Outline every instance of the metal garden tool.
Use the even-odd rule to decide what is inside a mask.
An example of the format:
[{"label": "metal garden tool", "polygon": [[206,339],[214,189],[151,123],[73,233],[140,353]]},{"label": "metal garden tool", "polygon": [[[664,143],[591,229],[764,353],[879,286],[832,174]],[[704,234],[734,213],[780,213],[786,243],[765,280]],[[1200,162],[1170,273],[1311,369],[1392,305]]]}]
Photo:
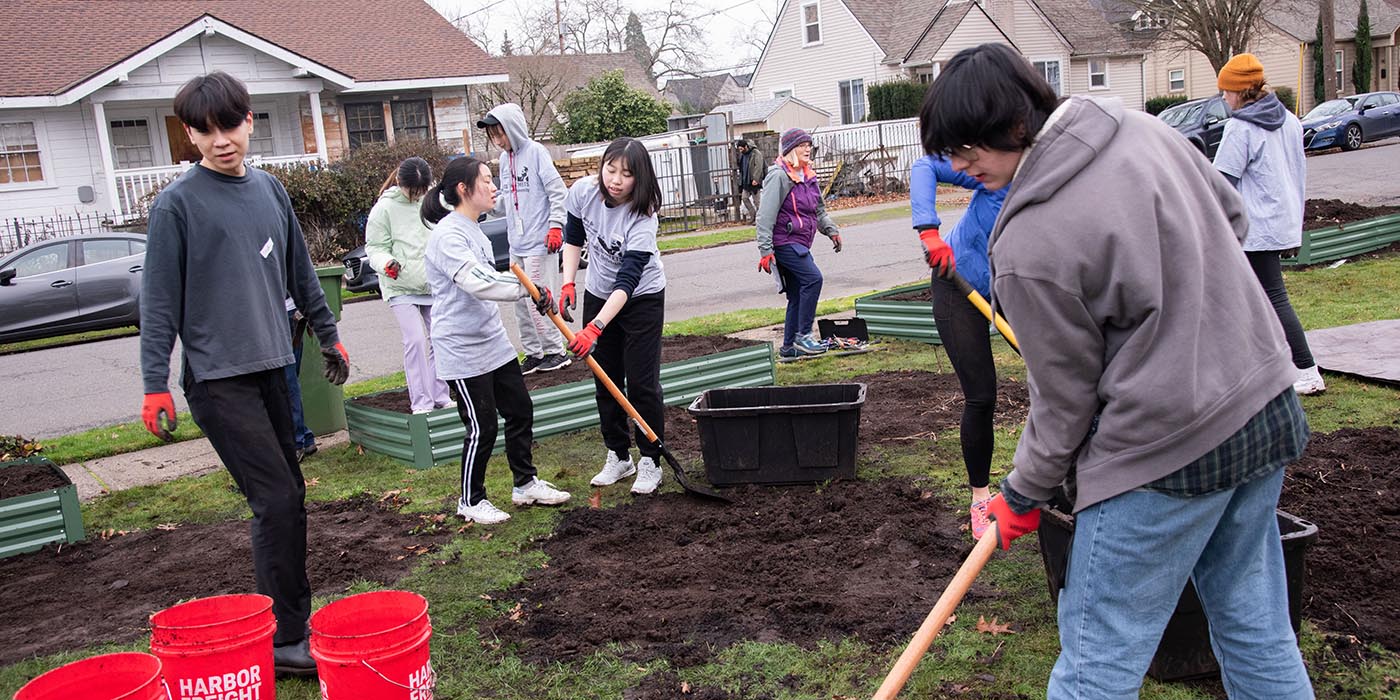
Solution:
[{"label": "metal garden tool", "polygon": [[[608,376],[591,355],[584,358],[591,371],[646,436],[647,440],[660,450],[663,457],[670,467],[677,482],[686,493],[693,495],[729,503],[733,500],[709,488],[692,483],[674,456],[636,410],[627,398]],[[514,263],[509,266],[533,299],[538,300],[541,293],[522,269]],[[574,334],[560,317],[555,309],[550,308],[547,314],[569,343],[573,341]]]}]

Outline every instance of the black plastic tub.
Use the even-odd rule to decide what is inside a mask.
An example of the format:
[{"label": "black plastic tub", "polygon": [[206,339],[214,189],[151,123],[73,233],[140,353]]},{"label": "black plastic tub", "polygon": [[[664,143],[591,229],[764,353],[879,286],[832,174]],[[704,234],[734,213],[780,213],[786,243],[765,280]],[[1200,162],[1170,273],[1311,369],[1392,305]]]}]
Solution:
[{"label": "black plastic tub", "polygon": [[[1176,608],[1166,627],[1148,672],[1149,676],[1159,681],[1178,681],[1218,676],[1219,668],[1210,645],[1208,622],[1192,583],[1188,581]],[[1300,624],[1305,583],[1304,556],[1307,548],[1318,538],[1317,525],[1280,510],[1276,510],[1284,555],[1290,620],[1296,634]],[[1052,601],[1057,604],[1059,592],[1063,585],[1074,527],[1074,517],[1055,507],[1044,512],[1038,534]]]},{"label": "black plastic tub", "polygon": [[688,411],[696,419],[707,477],[711,484],[718,486],[746,484],[800,484],[855,477],[855,457],[861,408],[865,400],[866,384],[838,384],[720,389],[707,390],[693,401]]}]

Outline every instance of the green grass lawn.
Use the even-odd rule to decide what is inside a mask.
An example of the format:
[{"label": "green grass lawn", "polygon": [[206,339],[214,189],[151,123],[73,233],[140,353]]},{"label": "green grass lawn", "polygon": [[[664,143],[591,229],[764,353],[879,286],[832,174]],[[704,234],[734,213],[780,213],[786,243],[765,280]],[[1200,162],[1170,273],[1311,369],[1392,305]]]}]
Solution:
[{"label": "green grass lawn", "polygon": [[[711,233],[692,233],[661,236],[658,240],[658,248],[663,253],[698,249],[738,243],[754,242],[756,233],[755,228],[751,226],[743,228],[722,230]],[[863,212],[844,214],[839,211],[832,212],[832,217],[838,226],[848,226],[874,222],[900,219],[907,220],[910,216],[910,206],[906,205]]]},{"label": "green grass lawn", "polygon": [[[526,572],[547,565],[538,540],[549,536],[562,514],[554,509],[523,509],[487,539],[477,527],[461,533],[394,587],[416,591],[429,598],[435,630],[432,645],[440,698],[545,699],[616,698],[650,673],[670,669],[664,658],[640,664],[626,660],[614,649],[563,662],[533,665],[498,640],[482,636],[478,623],[507,616],[510,603],[500,592],[521,580]],[[903,697],[935,697],[960,684],[972,688],[970,698],[986,693],[1018,693],[1040,697],[1059,647],[1040,558],[1031,545],[996,554],[978,580],[997,593],[963,606],[912,677]],[[853,637],[806,648],[784,643],[742,642],[719,652],[708,664],[673,671],[696,688],[721,688],[744,698],[766,695],[783,700],[870,697],[902,648],[877,648]],[[330,500],[405,488],[407,512],[439,513],[456,493],[458,474],[453,464],[422,470],[344,445],[323,452],[305,462],[309,500]],[[88,530],[150,528],[165,522],[213,522],[249,515],[226,473],[218,472],[111,494],[83,505]],[[1287,273],[1290,291],[1307,328],[1395,316],[1400,256],[1331,269]],[[1400,674],[1400,655],[1378,649],[1375,658],[1357,667],[1333,658],[1320,632],[1305,624],[1301,642],[1319,698],[1394,699]],[[1400,421],[1400,391],[1329,375],[1327,395],[1302,399],[1315,431],[1329,431],[1342,426],[1393,425]],[[859,464],[863,476],[912,475],[933,479],[954,503],[962,504],[964,475],[954,430],[931,442],[882,446]],[[885,369],[912,368],[948,372],[947,360],[939,349],[896,340],[879,352],[778,366],[779,384],[830,382]],[[587,481],[601,451],[596,430],[541,439],[535,453],[541,476],[576,494],[574,507],[586,507]],[[6,697],[33,675],[61,664],[115,647],[95,647],[22,662],[0,670],[0,697]],[[755,311],[671,324],[667,332],[712,332],[773,322],[773,316]],[[1150,700],[1202,700],[1213,696],[1202,686],[1147,682],[1141,696]],[[1010,461],[1019,427],[999,430],[994,467],[1000,473]],[[290,700],[312,700],[320,695],[314,683],[285,681],[278,684],[278,697]],[[994,345],[999,370],[1007,376],[1024,377],[1024,365],[1000,339]],[[974,631],[979,615],[1012,623],[1018,633],[994,637]],[[508,488],[509,471],[501,456],[493,460],[487,485],[497,494]],[[605,491],[605,508],[630,500],[623,489]],[[926,610],[940,591],[929,591],[926,599],[909,602]],[[337,595],[326,591],[313,602],[320,607]],[[850,300],[833,300],[826,308],[849,306]],[[373,589],[371,584],[358,584],[350,592]],[[123,648],[144,649],[144,639]]]},{"label": "green grass lawn", "polygon": [[8,343],[0,343],[0,355],[5,355],[44,349],[67,346],[94,341],[130,336],[139,334],[139,330],[134,326],[86,332]]}]

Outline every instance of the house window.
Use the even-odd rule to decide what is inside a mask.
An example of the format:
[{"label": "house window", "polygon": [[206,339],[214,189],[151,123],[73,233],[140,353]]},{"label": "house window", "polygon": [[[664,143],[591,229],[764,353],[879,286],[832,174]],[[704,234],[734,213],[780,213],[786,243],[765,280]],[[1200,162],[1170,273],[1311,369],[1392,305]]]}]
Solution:
[{"label": "house window", "polygon": [[1091,59],[1089,62],[1089,79],[1090,89],[1108,89],[1109,85],[1107,73],[1108,71],[1108,64],[1107,60],[1099,60]]},{"label": "house window", "polygon": [[408,139],[427,140],[429,136],[429,109],[427,100],[398,101],[391,104],[391,115],[395,140]]},{"label": "house window", "polygon": [[253,131],[249,140],[248,155],[257,156],[274,156],[276,151],[272,124],[269,112],[255,112],[253,116]]},{"label": "house window", "polygon": [[1034,67],[1044,78],[1053,89],[1057,96],[1062,96],[1063,94],[1061,83],[1061,62],[1057,59],[1053,60],[1037,61],[1033,63]]},{"label": "house window", "polygon": [[1135,31],[1143,31],[1166,28],[1167,20],[1164,15],[1144,9],[1134,13],[1132,17]]},{"label": "house window", "polygon": [[1343,50],[1336,50],[1334,55],[1335,57],[1337,94],[1342,94],[1344,91],[1343,87],[1344,73],[1343,68],[1344,58],[1344,54]]},{"label": "house window", "polygon": [[854,80],[840,81],[838,85],[839,89],[842,119],[842,123],[853,123],[863,121],[866,115],[866,109],[864,87],[862,78]]},{"label": "house window", "polygon": [[793,88],[785,88],[783,89],[773,90],[771,94],[772,98],[776,99],[790,97],[793,95]]},{"label": "house window", "polygon": [[353,149],[368,143],[382,143],[387,141],[384,114],[382,102],[349,104],[345,105],[346,127],[349,140],[349,147]]},{"label": "house window", "polygon": [[820,13],[818,3],[812,2],[801,5],[803,25],[803,46],[821,43]]},{"label": "house window", "polygon": [[0,124],[0,185],[19,183],[37,183],[45,181],[39,144],[35,123],[31,122],[12,122]]},{"label": "house window", "polygon": [[1168,76],[1169,80],[1169,91],[1176,92],[1180,92],[1185,90],[1185,69],[1171,69]]},{"label": "house window", "polygon": [[149,167],[155,165],[149,127],[147,119],[110,120],[110,131],[116,169],[123,169]]}]

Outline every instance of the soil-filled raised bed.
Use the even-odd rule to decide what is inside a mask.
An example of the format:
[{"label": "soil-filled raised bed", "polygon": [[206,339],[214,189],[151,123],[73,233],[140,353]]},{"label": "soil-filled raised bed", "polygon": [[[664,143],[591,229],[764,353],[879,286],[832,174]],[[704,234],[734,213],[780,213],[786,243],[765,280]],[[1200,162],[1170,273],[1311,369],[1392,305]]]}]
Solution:
[{"label": "soil-filled raised bed", "polygon": [[[401,389],[361,397],[345,402],[350,440],[364,447],[423,468],[459,458],[465,430],[454,406],[422,414],[410,414],[406,391]],[[670,336],[663,338],[661,380],[666,405],[687,404],[706,389],[768,385],[775,381],[771,343],[739,340],[722,336]],[[548,373],[537,373],[524,377],[535,405],[535,438],[592,427],[598,423],[592,375],[583,362],[576,362],[566,369]],[[504,427],[498,433],[495,450],[503,450]]]},{"label": "soil-filled raised bed", "polygon": [[1282,261],[1288,265],[1310,265],[1351,257],[1385,248],[1400,242],[1400,207],[1370,207],[1333,199],[1326,200],[1312,199],[1305,203],[1303,242],[1296,257],[1286,258]]},{"label": "soil-filled raised bed", "polygon": [[83,539],[84,532],[76,488],[64,473],[45,458],[37,456],[19,460],[0,463],[0,558],[37,550],[44,545],[55,542],[72,543]]},{"label": "soil-filled raised bed", "polygon": [[942,344],[932,316],[929,283],[921,283],[857,298],[855,304],[856,316],[865,321],[870,335],[897,338],[935,344]]}]

